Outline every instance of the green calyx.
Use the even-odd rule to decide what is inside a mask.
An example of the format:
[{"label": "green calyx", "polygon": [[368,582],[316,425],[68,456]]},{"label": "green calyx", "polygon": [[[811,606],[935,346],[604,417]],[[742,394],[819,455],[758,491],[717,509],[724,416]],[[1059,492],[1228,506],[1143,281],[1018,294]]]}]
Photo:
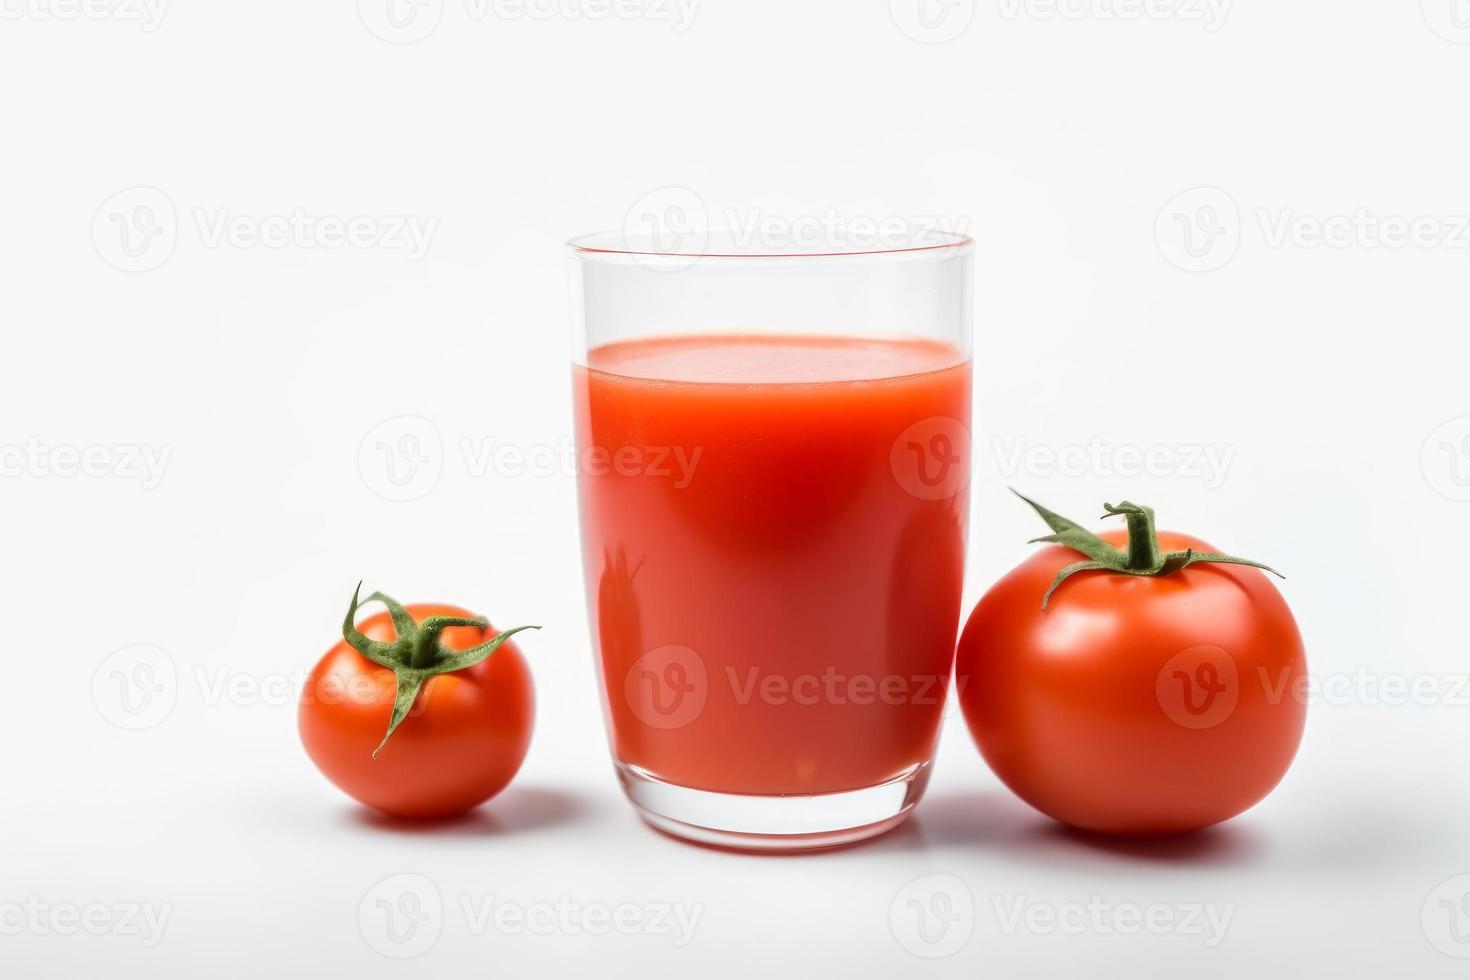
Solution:
[{"label": "green calyx", "polygon": [[397,638],[391,643],[370,639],[357,629],[354,622],[359,606],[360,582],[355,590],[343,624],[343,639],[367,659],[394,672],[396,679],[395,699],[389,726],[384,737],[372,754],[375,758],[411,710],[421,688],[431,677],[471,667],[487,658],[515,633],[540,626],[522,626],[503,631],[486,642],[465,650],[448,650],[440,644],[440,635],[445,628],[460,626],[488,628],[488,621],[478,617],[431,616],[417,623],[399,602],[380,592],[373,593],[364,602],[380,601],[388,608]]},{"label": "green calyx", "polygon": [[1085,571],[1100,571],[1138,576],[1160,576],[1175,573],[1194,564],[1209,562],[1244,565],[1261,569],[1283,578],[1282,574],[1262,563],[1227,555],[1189,550],[1164,553],[1159,548],[1153,509],[1125,501],[1117,505],[1104,504],[1104,517],[1121,516],[1126,519],[1128,531],[1128,547],[1126,551],[1109,544],[1076,523],[1051,511],[1012,489],[1015,494],[1032,507],[1054,533],[1027,543],[1056,543],[1087,555],[1087,560],[1071,564],[1060,570],[1043,597],[1041,609],[1046,610],[1053,593],[1072,575]]}]

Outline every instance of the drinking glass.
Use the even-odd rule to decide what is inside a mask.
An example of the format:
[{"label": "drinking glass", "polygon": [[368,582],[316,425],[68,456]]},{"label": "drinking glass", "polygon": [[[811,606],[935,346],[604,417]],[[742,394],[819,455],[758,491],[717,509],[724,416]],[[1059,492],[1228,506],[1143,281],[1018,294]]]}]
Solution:
[{"label": "drinking glass", "polygon": [[628,798],[653,827],[695,841],[747,849],[809,849],[849,843],[900,824],[923,793],[949,687],[961,601],[970,469],[971,341],[973,241],[962,235],[912,230],[896,244],[773,248],[716,232],[682,248],[624,231],[584,236],[568,242],[575,340],[573,376],[580,514],[587,596],[613,764]]}]

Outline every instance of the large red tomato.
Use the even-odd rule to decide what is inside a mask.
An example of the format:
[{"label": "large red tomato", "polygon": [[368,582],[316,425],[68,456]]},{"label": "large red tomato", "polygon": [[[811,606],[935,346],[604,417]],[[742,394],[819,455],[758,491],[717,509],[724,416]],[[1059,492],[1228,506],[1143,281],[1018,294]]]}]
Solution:
[{"label": "large red tomato", "polygon": [[[460,813],[488,800],[505,787],[518,770],[529,747],[534,713],[533,679],[523,656],[506,634],[497,634],[487,622],[456,606],[423,604],[404,607],[377,594],[391,609],[366,619],[321,659],[307,679],[298,714],[299,734],[312,761],[336,785],[358,801],[392,815],[407,818],[440,818]],[[346,626],[350,626],[358,603],[355,595]]]},{"label": "large red tomato", "polygon": [[1168,834],[1198,829],[1231,818],[1260,801],[1282,779],[1298,749],[1306,719],[1300,686],[1306,670],[1302,642],[1292,615],[1278,591],[1261,572],[1186,535],[1154,532],[1152,511],[1126,503],[1107,510],[1128,517],[1129,531],[1096,536],[1032,503],[1056,533],[1042,540],[1054,542],[1007,574],[981,599],[964,629],[957,656],[960,699],[970,729],[986,761],[1004,783],[1032,806],[1067,824],[1093,831],[1137,835]]}]

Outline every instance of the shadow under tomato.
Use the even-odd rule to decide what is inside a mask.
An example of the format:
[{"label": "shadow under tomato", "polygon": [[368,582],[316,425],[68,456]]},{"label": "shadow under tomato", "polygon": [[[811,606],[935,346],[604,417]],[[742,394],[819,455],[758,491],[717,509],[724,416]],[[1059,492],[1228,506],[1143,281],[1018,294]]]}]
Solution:
[{"label": "shadow under tomato", "polygon": [[933,795],[921,802],[907,822],[873,843],[874,849],[899,851],[965,847],[1020,864],[1072,868],[1081,864],[1146,862],[1204,867],[1223,867],[1247,864],[1264,851],[1263,842],[1251,828],[1241,823],[1228,823],[1186,834],[1159,837],[1120,837],[1078,830],[1053,821],[1006,793],[998,791]]},{"label": "shadow under tomato", "polygon": [[1030,834],[1040,848],[1050,848],[1059,853],[1085,851],[1136,861],[1185,864],[1203,867],[1226,867],[1247,863],[1262,850],[1262,842],[1246,825],[1226,823],[1186,833],[1156,837],[1129,837],[1093,833],[1049,822],[1033,829]]},{"label": "shadow under tomato", "polygon": [[350,819],[359,826],[398,834],[473,837],[482,837],[531,832],[578,822],[589,812],[586,804],[577,797],[564,791],[537,787],[516,787],[512,786],[488,802],[466,813],[442,819],[412,820],[395,817],[367,807],[357,806],[352,809]]}]

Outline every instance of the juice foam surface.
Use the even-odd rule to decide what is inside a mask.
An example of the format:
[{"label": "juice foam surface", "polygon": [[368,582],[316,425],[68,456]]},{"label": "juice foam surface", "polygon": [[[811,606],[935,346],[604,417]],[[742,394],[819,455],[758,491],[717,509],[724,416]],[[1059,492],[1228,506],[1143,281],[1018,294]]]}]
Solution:
[{"label": "juice foam surface", "polygon": [[663,382],[742,385],[757,384],[812,384],[890,379],[944,370],[965,362],[964,356],[952,346],[936,341],[909,339],[893,340],[802,336],[714,335],[644,339],[601,346],[589,352],[587,365],[591,370],[624,377]]}]

